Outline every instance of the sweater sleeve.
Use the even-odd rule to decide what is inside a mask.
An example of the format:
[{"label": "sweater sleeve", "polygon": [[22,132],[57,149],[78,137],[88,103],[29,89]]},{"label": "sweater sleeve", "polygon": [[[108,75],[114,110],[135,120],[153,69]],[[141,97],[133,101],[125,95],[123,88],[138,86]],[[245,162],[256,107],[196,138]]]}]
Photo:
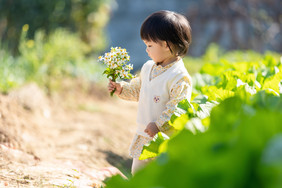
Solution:
[{"label": "sweater sleeve", "polygon": [[190,95],[191,96],[192,89],[191,87],[191,83],[188,77],[182,77],[177,83],[173,85],[170,94],[170,100],[167,102],[166,107],[166,108],[162,113],[155,123],[157,123],[156,124],[160,131],[164,132],[168,130],[170,127],[171,126],[167,123],[170,119],[175,110],[178,103],[186,98]]},{"label": "sweater sleeve", "polygon": [[142,75],[144,71],[144,69],[146,69],[150,63],[152,63],[151,61],[147,61],[142,67],[141,69],[140,76],[138,77],[133,78],[129,83],[124,81],[120,83],[122,87],[123,88],[121,94],[120,92],[119,98],[126,100],[133,101],[139,101],[139,96],[141,88],[142,78],[143,77]]},{"label": "sweater sleeve", "polygon": [[139,100],[139,96],[141,87],[141,78],[139,77],[135,77],[137,78],[133,78],[129,83],[124,81],[119,84],[121,84],[123,89],[122,90],[121,95],[120,93],[119,98],[126,100],[133,101],[137,101]]}]

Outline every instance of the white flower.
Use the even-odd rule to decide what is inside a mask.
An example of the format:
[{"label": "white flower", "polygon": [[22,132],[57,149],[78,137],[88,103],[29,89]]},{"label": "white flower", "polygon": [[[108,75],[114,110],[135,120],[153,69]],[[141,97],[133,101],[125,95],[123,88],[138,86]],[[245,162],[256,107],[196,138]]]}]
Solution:
[{"label": "white flower", "polygon": [[111,47],[111,51],[104,54],[104,56],[100,56],[98,59],[102,62],[107,66],[107,68],[114,70],[114,75],[108,75],[108,77],[116,79],[117,77],[122,78],[127,78],[133,76],[130,74],[130,70],[133,70],[133,65],[131,64],[126,64],[130,59],[130,57],[127,52],[126,49],[123,49],[119,47]]}]

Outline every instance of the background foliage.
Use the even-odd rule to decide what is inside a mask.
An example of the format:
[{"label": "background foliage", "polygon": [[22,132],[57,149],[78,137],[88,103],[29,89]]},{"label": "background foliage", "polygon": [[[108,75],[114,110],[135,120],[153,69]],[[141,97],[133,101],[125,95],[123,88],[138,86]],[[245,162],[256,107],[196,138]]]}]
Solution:
[{"label": "background foliage", "polygon": [[88,81],[99,82],[103,79],[100,74],[104,71],[104,67],[98,63],[95,56],[86,56],[92,49],[78,37],[78,34],[72,33],[64,29],[58,29],[54,31],[47,36],[43,31],[36,31],[34,39],[27,39],[28,25],[23,25],[19,46],[19,56],[13,56],[9,51],[4,48],[0,48],[0,91],[3,93],[7,93],[14,88],[28,82],[35,82],[42,87],[49,93],[53,90],[59,89],[60,85],[64,78],[71,77],[80,77]]},{"label": "background foliage", "polygon": [[72,32],[77,32],[82,40],[90,45],[94,51],[99,50],[103,50],[105,47],[105,36],[103,30],[108,20],[109,8],[109,1],[97,0],[62,0],[56,1],[42,0],[38,1],[30,0],[0,0],[0,38],[2,39],[2,43],[5,43],[14,53],[18,52],[18,47],[21,34],[21,29],[26,23],[30,26],[26,37],[30,39],[35,36],[37,30],[41,30],[48,35],[55,31],[58,28],[64,28]]},{"label": "background foliage", "polygon": [[7,93],[12,89],[27,82],[35,82],[49,92],[53,89],[59,88],[61,82],[64,77],[82,77],[87,80],[98,82],[103,78],[100,75],[102,68],[97,62],[98,53],[103,50],[107,44],[104,30],[109,18],[109,6],[112,1],[92,0],[70,0],[50,1],[44,0],[40,1],[26,0],[19,1],[9,0],[0,0],[0,68],[0,92]]}]

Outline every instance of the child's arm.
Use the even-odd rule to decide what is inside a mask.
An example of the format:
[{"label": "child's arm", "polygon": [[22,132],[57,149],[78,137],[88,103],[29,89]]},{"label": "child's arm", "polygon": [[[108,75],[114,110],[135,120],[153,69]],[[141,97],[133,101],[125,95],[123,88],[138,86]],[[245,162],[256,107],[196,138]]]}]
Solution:
[{"label": "child's arm", "polygon": [[126,82],[117,83],[110,80],[108,87],[108,89],[110,92],[116,89],[115,94],[119,96],[119,98],[126,100],[134,101],[138,101],[139,99],[139,95],[141,87],[141,81],[140,77],[136,77],[131,80],[130,83]]},{"label": "child's arm", "polygon": [[190,78],[185,77],[181,79],[172,87],[172,89],[170,92],[170,99],[166,105],[166,109],[162,112],[161,116],[158,118],[156,122],[151,122],[149,123],[144,131],[151,137],[153,137],[159,132],[170,133],[167,131],[171,130],[171,127],[168,123],[178,103],[189,96],[190,96],[191,92],[192,92],[191,83],[189,79]]},{"label": "child's arm", "polygon": [[191,84],[192,86],[190,79],[186,77],[184,77],[181,79],[173,86],[171,91],[170,92],[170,100],[167,102],[166,107],[166,108],[162,113],[155,123],[161,132],[165,132],[169,130],[170,130],[171,126],[168,123],[171,117],[175,110],[178,103],[183,100],[187,98],[187,96],[191,96],[192,89]]}]

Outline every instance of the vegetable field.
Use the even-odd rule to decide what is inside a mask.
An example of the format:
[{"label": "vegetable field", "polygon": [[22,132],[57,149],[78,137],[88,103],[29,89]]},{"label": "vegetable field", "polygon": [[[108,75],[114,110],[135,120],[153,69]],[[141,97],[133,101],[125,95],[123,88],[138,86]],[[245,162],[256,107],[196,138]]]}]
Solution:
[{"label": "vegetable field", "polygon": [[[144,147],[140,159],[152,158],[156,157],[156,159],[130,179],[125,180],[119,176],[115,176],[106,182],[107,187],[193,187],[201,188],[208,187],[221,188],[230,187],[258,187],[277,188],[282,186],[282,102],[281,98],[282,90],[282,63],[278,54],[267,53],[263,56],[252,52],[235,52],[227,54],[219,54],[217,48],[211,48],[201,60],[206,60],[199,73],[193,75],[193,94],[190,102],[186,100],[179,103],[176,111],[169,122],[173,133],[168,141],[159,133],[149,145]],[[189,71],[189,61],[186,65]]]}]

